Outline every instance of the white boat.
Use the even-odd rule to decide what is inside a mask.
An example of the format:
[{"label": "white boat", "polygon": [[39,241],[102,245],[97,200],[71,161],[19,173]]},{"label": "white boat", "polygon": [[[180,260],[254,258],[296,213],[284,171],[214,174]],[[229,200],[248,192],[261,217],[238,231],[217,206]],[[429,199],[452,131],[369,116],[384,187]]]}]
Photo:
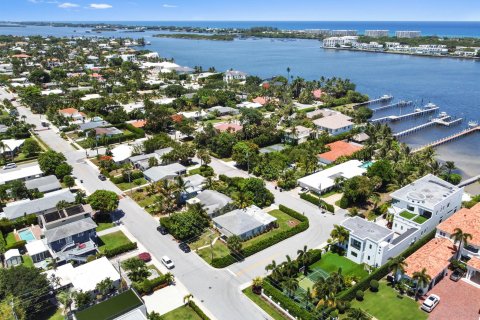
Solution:
[{"label": "white boat", "polygon": [[420,112],[423,110],[421,108],[417,108],[413,111],[416,112]]},{"label": "white boat", "polygon": [[469,127],[472,128],[476,127],[478,126],[478,122],[474,121],[469,121],[468,124]]},{"label": "white boat", "polygon": [[442,118],[447,116],[449,115],[445,112],[440,112],[439,115],[439,117],[443,117]]}]

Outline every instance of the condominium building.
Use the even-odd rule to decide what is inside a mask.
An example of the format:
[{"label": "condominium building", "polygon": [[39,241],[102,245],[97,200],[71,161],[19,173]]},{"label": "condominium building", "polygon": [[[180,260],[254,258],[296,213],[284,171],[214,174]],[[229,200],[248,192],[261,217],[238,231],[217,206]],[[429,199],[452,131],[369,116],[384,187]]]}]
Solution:
[{"label": "condominium building", "polygon": [[358,37],[356,36],[343,36],[341,37],[330,37],[323,40],[323,47],[327,48],[346,47],[350,47],[355,44],[357,43]]},{"label": "condominium building", "polygon": [[421,36],[421,32],[419,31],[396,31],[395,34],[397,38],[416,38]]},{"label": "condominium building", "polygon": [[389,30],[365,30],[365,36],[372,37],[388,37],[389,33]]},{"label": "condominium building", "polygon": [[355,36],[359,33],[358,32],[357,30],[333,30],[329,33],[333,36],[340,36],[338,37],[347,36]]}]

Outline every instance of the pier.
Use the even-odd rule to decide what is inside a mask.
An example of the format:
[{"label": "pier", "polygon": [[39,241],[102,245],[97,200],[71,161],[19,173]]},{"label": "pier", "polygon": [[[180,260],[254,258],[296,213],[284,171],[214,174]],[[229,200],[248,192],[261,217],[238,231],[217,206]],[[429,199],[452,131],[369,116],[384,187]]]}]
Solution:
[{"label": "pier", "polygon": [[411,101],[405,101],[403,100],[396,103],[381,107],[373,109],[372,108],[373,113],[383,110],[391,108],[401,107],[405,107],[413,105],[413,102]]},{"label": "pier", "polygon": [[480,175],[478,175],[476,176],[463,181],[458,184],[458,187],[463,187],[474,183],[480,180]]},{"label": "pier", "polygon": [[477,126],[470,128],[464,130],[455,134],[449,136],[430,143],[416,149],[412,150],[413,153],[418,152],[423,150],[429,147],[436,147],[440,145],[444,144],[457,139],[464,136],[476,131],[480,131],[480,126],[477,125]]},{"label": "pier", "polygon": [[393,95],[383,95],[382,97],[364,102],[356,104],[353,108],[357,108],[361,106],[364,106],[378,103],[391,101],[394,98]]},{"label": "pier", "polygon": [[449,126],[460,123],[464,120],[462,118],[458,118],[450,121],[447,120],[451,118],[451,117],[447,115],[445,115],[445,116],[433,119],[430,121],[426,123],[405,130],[394,134],[392,135],[397,138],[405,136],[431,126],[437,124],[447,126]]},{"label": "pier", "polygon": [[417,111],[403,115],[397,116],[393,115],[375,119],[369,121],[372,123],[381,122],[387,122],[403,120],[408,118],[415,117],[434,112],[438,110],[440,108],[435,106],[436,107],[431,107],[425,108],[419,111]]}]

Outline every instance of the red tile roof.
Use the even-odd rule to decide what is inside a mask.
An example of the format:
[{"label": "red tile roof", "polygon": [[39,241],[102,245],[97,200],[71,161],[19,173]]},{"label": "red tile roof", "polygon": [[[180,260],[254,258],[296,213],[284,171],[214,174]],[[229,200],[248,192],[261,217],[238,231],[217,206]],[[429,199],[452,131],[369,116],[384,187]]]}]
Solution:
[{"label": "red tile roof", "polygon": [[69,108],[61,109],[58,111],[59,113],[72,115],[78,113],[78,110],[75,108],[71,108],[71,107]]},{"label": "red tile roof", "polygon": [[18,58],[30,58],[30,56],[26,54],[16,54],[11,57]]},{"label": "red tile roof", "polygon": [[446,238],[434,238],[427,243],[422,247],[407,258],[405,260],[407,265],[405,268],[405,274],[412,278],[414,272],[420,272],[424,268],[426,269],[427,273],[432,279],[435,277],[450,264],[450,260],[454,255],[456,251],[452,242]]},{"label": "red tile roof", "polygon": [[312,91],[312,93],[315,99],[317,99],[322,98],[320,97],[326,93],[324,92],[320,89],[316,89]]},{"label": "red tile roof", "polygon": [[467,263],[467,267],[468,266],[475,269],[480,271],[480,259],[476,257],[472,257]]},{"label": "red tile roof", "polygon": [[226,123],[215,124],[214,128],[222,132],[229,131],[237,132],[242,130],[243,128],[244,127],[238,124]]},{"label": "red tile roof", "polygon": [[146,122],[146,120],[139,120],[132,122],[131,125],[137,128],[141,128],[145,126]]},{"label": "red tile roof", "polygon": [[349,156],[358,151],[362,149],[362,147],[343,141],[338,141],[325,145],[330,148],[330,151],[320,154],[317,156],[320,158],[333,162],[342,156]]},{"label": "red tile roof", "polygon": [[478,203],[470,209],[463,208],[454,214],[443,222],[437,226],[437,229],[449,234],[453,234],[456,228],[461,229],[464,233],[468,233],[472,235],[472,239],[468,241],[471,244],[478,246],[480,246],[480,203]]},{"label": "red tile roof", "polygon": [[267,103],[267,99],[263,97],[257,97],[253,99],[252,100],[252,101],[260,104],[263,106],[264,105]]}]

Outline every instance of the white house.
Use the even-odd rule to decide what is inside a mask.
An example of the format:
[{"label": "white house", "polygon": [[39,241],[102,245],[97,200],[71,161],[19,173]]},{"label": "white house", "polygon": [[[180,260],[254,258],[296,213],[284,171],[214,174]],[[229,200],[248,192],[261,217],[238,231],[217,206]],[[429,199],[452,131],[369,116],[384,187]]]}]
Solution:
[{"label": "white house", "polygon": [[244,81],[246,80],[247,74],[244,72],[239,71],[235,70],[227,70],[224,74],[223,78],[224,82],[226,82],[228,83],[232,81]]},{"label": "white house", "polygon": [[41,177],[43,173],[38,164],[31,166],[25,167],[6,170],[0,172],[0,184],[4,184],[16,180],[20,180],[24,181]]},{"label": "white house", "polygon": [[356,44],[358,40],[358,36],[343,36],[341,37],[330,37],[323,40],[323,47],[328,48],[346,47],[350,47],[355,44]]},{"label": "white house", "polygon": [[337,135],[352,130],[354,123],[350,121],[352,119],[347,116],[340,113],[336,113],[329,116],[324,117],[314,120],[313,122],[319,130],[327,131],[326,132],[331,135]]},{"label": "white house", "polygon": [[8,269],[8,267],[13,267],[22,264],[22,258],[20,253],[18,249],[11,249],[7,251],[6,251],[4,255],[5,259],[5,265]]},{"label": "white house", "polygon": [[300,126],[296,126],[293,128],[289,128],[285,130],[285,133],[284,138],[286,142],[291,143],[295,143],[299,144],[307,141],[312,135],[313,130],[309,128],[299,125]]}]

